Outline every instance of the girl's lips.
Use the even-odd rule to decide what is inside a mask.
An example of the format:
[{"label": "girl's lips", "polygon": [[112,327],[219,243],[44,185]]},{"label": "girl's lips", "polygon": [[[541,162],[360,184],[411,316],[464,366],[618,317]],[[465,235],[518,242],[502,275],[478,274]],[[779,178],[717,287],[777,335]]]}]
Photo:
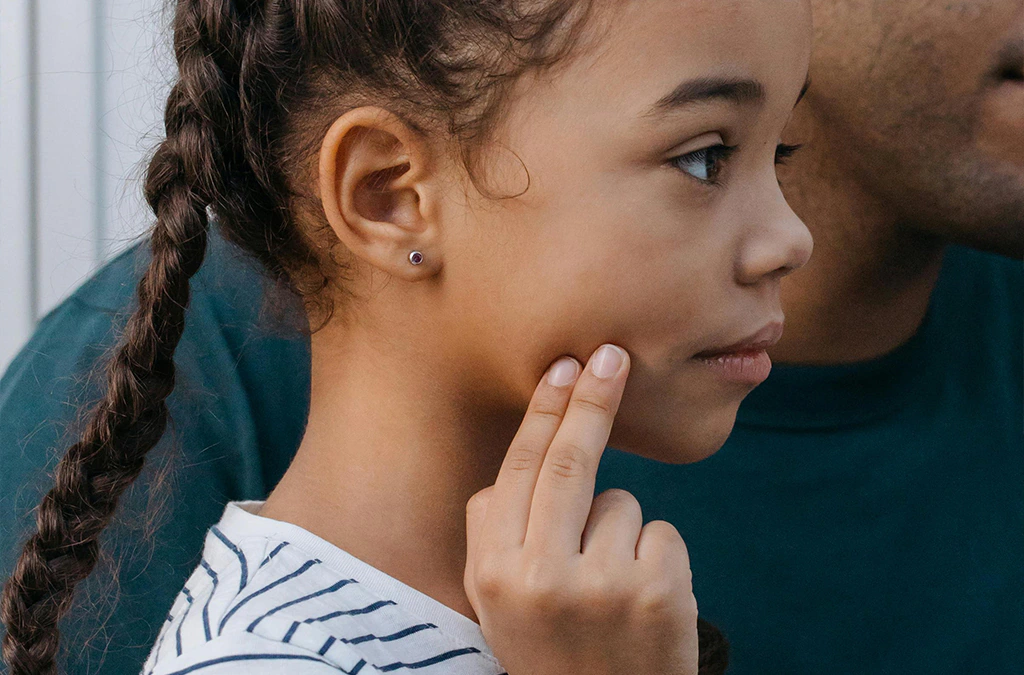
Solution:
[{"label": "girl's lips", "polygon": [[766,350],[778,342],[781,338],[783,331],[783,322],[771,322],[745,339],[731,345],[713,348],[697,354],[693,358],[710,369],[717,375],[726,381],[753,387],[763,383],[770,374],[772,364]]},{"label": "girl's lips", "polygon": [[772,367],[770,358],[764,349],[735,352],[718,356],[698,357],[698,361],[705,365],[726,381],[751,386],[757,386],[764,382],[769,375]]},{"label": "girl's lips", "polygon": [[780,321],[769,323],[759,330],[744,339],[730,345],[719,347],[714,347],[696,354],[693,358],[700,359],[710,359],[738,354],[744,352],[750,352],[763,351],[773,346],[782,338],[784,324]]}]

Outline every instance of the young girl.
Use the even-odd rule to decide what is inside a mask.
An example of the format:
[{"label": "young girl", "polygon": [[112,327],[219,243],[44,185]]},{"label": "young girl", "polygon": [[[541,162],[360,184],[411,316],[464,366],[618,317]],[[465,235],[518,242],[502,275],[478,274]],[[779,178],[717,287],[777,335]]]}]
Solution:
[{"label": "young girl", "polygon": [[108,390],[79,442],[64,457],[3,599],[4,655],[12,675],[56,672],[57,622],[97,560],[99,534],[168,422],[164,401],[174,384],[173,352],[183,328],[191,278],[203,261],[210,208],[226,235],[306,299],[313,333],[311,410],[297,458],[267,502],[232,503],[208,534],[202,560],[171,609],[144,671],[155,674],[390,672],[479,673],[693,673],[698,670],[697,615],[684,543],[666,522],[643,523],[637,502],[624,492],[591,493],[605,442],[660,460],[689,463],[713,453],[729,434],[739,402],[771,367],[763,350],[780,337],[779,279],[807,261],[811,238],[782,198],[773,169],[781,132],[805,83],[809,51],[809,11],[805,0],[261,0],[178,0],[174,31],[180,75],[166,106],[166,136],[150,165],[145,192],[156,214],[151,263],[138,289],[138,306],[108,369]]}]

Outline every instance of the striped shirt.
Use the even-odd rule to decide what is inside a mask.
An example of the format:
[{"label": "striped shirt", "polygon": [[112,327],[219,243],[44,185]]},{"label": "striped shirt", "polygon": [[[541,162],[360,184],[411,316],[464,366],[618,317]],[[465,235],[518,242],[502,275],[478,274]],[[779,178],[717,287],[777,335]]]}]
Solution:
[{"label": "striped shirt", "polygon": [[478,625],[471,620],[296,525],[256,515],[263,502],[229,502],[221,519],[207,534],[202,560],[176,599],[144,667],[142,675],[261,675],[273,673],[308,675],[388,673],[500,675],[503,671],[487,646]]}]

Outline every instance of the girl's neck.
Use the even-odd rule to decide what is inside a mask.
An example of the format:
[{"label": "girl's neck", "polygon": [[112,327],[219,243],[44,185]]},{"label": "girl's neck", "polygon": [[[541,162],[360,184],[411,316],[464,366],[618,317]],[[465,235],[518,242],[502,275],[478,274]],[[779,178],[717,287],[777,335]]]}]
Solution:
[{"label": "girl's neck", "polygon": [[260,515],[297,524],[375,567],[465,615],[475,618],[463,591],[462,577],[465,560],[465,505],[472,494],[492,483],[520,420],[515,414],[481,410],[460,385],[457,368],[449,367],[439,353],[423,349],[399,350],[390,342],[387,350],[380,349],[381,341],[327,328],[313,336],[311,405],[307,428],[296,458],[265,504]]}]

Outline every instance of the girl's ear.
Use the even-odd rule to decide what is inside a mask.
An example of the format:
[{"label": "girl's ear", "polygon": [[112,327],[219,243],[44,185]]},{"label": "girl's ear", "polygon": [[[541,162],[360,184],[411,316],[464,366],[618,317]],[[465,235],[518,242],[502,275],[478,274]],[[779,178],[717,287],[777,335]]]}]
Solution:
[{"label": "girl's ear", "polygon": [[[357,257],[393,276],[413,281],[430,277],[440,271],[443,262],[440,241],[438,167],[422,137],[394,114],[379,107],[365,106],[348,111],[335,121],[323,139],[319,160],[319,181],[320,197],[328,223],[342,243]],[[409,263],[412,251],[421,252],[422,262],[416,265]]]}]

